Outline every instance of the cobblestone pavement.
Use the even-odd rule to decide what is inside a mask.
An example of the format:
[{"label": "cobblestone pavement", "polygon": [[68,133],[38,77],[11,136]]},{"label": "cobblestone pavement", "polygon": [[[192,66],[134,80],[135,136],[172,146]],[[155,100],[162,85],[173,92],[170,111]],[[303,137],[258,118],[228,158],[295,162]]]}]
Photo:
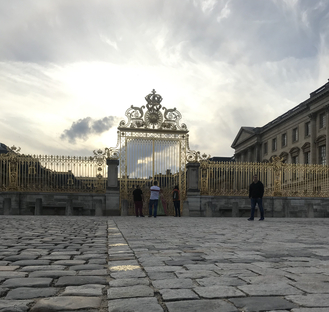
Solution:
[{"label": "cobblestone pavement", "polygon": [[262,311],[329,312],[329,219],[267,219],[263,222],[250,222],[241,218],[185,218],[163,217],[153,218],[113,217],[1,216],[0,233],[0,311],[13,312],[27,311],[34,312],[70,311],[91,312],[97,311],[120,312],[200,312]]}]

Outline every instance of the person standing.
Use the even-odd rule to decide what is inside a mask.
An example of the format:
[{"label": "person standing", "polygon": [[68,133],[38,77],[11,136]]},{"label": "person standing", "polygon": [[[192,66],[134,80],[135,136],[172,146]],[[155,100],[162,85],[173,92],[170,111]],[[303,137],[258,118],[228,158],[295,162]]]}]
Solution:
[{"label": "person standing", "polygon": [[149,216],[147,217],[152,217],[152,206],[154,206],[154,218],[156,218],[157,214],[157,210],[159,198],[160,192],[161,190],[159,186],[158,188],[157,181],[154,181],[154,185],[150,188],[151,193],[150,194],[149,211]]},{"label": "person standing", "polygon": [[172,195],[173,193],[173,200],[175,211],[175,217],[180,217],[180,197],[179,188],[177,184],[174,188]]},{"label": "person standing", "polygon": [[249,197],[251,201],[251,215],[248,221],[252,221],[254,220],[254,216],[256,204],[258,204],[261,216],[259,220],[259,221],[263,221],[264,219],[264,211],[262,203],[262,200],[264,192],[264,186],[262,182],[258,180],[258,176],[254,174],[253,178],[253,182],[250,184],[249,191]]},{"label": "person standing", "polygon": [[144,217],[143,212],[142,213],[144,198],[143,193],[139,186],[137,185],[135,190],[133,191],[133,195],[135,210],[136,217]]}]

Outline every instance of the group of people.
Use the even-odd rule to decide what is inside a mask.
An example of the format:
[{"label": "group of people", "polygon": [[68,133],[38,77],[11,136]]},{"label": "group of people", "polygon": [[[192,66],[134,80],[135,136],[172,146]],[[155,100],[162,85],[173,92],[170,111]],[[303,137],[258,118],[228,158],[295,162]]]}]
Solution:
[{"label": "group of people", "polygon": [[[152,214],[156,219],[157,215],[158,207],[159,202],[160,194],[162,191],[158,185],[157,181],[154,181],[154,185],[150,187],[149,213],[148,217],[152,217]],[[143,214],[142,210],[143,206],[144,198],[143,192],[139,186],[137,186],[135,190],[133,192],[133,196],[135,208],[135,211],[136,217],[145,217]],[[175,186],[172,192],[173,201],[175,209],[175,217],[180,217],[180,200],[179,187]],[[152,213],[153,210],[153,215]]]},{"label": "group of people", "polygon": [[[264,193],[264,186],[262,182],[258,180],[258,176],[254,174],[253,181],[249,187],[249,196],[251,203],[251,215],[248,221],[253,221],[254,219],[256,204],[258,205],[260,212],[260,217],[259,221],[264,221],[264,209],[262,204],[262,200]],[[153,207],[153,215],[155,219],[157,216],[157,212],[160,194],[162,191],[158,185],[157,181],[154,181],[154,185],[150,189],[149,212],[148,217],[152,217],[152,209]],[[143,206],[144,198],[143,193],[139,186],[137,186],[133,193],[136,217],[144,217],[142,210]],[[175,217],[180,217],[180,200],[179,187],[176,185],[172,192],[173,201],[175,209]]]}]

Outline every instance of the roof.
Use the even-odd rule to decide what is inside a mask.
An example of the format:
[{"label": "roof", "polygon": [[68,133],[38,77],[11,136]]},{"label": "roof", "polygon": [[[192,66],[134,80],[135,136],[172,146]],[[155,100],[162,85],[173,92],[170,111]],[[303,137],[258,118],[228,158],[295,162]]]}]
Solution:
[{"label": "roof", "polygon": [[[329,78],[328,82],[322,86],[311,93],[310,94],[310,98],[301,103],[273,120],[262,127],[256,127],[258,128],[250,127],[241,127],[231,146],[234,149],[237,144],[240,139],[240,143],[259,133],[264,132],[297,114],[298,113],[306,109],[308,109],[312,102],[324,96],[329,95]],[[245,137],[241,139],[243,133],[249,134],[249,137],[245,136]]]}]

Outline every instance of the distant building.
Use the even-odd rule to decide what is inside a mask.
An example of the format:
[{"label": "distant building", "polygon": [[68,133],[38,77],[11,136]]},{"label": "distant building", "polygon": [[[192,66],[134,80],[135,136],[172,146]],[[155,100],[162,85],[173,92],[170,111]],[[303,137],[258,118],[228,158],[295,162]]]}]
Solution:
[{"label": "distant building", "polygon": [[0,154],[7,153],[8,153],[7,146],[5,144],[1,143],[0,144]]},{"label": "distant building", "polygon": [[210,161],[221,162],[234,162],[235,160],[233,156],[229,157],[215,157],[217,156],[209,158]]},{"label": "distant building", "polygon": [[241,127],[236,137],[231,146],[235,151],[234,157],[236,162],[259,162],[268,161],[274,156],[282,157],[287,163],[320,164],[326,164],[329,153],[329,127],[327,124],[329,120],[329,82],[310,94],[310,98],[301,103],[297,106],[262,127]]}]

